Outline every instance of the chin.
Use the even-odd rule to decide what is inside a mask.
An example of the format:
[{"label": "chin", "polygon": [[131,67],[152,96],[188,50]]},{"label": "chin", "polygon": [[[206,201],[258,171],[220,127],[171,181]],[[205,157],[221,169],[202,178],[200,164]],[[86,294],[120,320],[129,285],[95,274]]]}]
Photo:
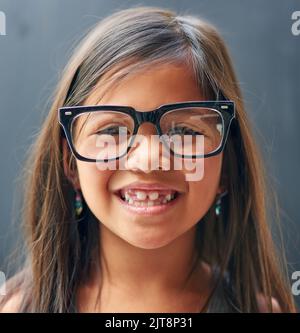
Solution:
[{"label": "chin", "polygon": [[158,236],[152,235],[148,237],[131,237],[129,236],[125,239],[124,240],[133,246],[141,249],[150,250],[158,249],[166,246],[172,242],[174,240],[170,238],[170,232],[168,237],[164,237],[157,235]]}]

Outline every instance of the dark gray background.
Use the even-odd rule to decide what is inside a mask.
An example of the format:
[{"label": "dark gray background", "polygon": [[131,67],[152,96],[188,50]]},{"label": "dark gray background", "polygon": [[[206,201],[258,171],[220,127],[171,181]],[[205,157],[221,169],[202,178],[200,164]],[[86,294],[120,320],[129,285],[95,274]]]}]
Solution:
[{"label": "dark gray background", "polygon": [[60,0],[0,0],[0,11],[5,12],[7,23],[7,36],[0,36],[0,155],[1,170],[0,177],[0,269],[5,272],[5,259],[14,247],[19,236],[18,219],[20,212],[18,205],[18,197],[20,190],[18,176],[22,166],[26,150],[37,132],[49,105],[49,98],[55,85],[58,73],[62,70],[70,54],[70,49],[82,34],[100,19],[116,10],[136,5],[155,5],[177,10],[182,13],[199,15],[207,19],[217,26],[229,46],[251,119],[255,125],[262,148],[266,156],[268,171],[277,190],[282,210],[281,217],[285,240],[288,248],[288,259],[291,271],[300,270],[300,223],[299,194],[300,134],[299,128],[300,120],[299,100],[300,86],[300,36],[294,36],[291,31],[292,22],[291,17],[293,11],[300,10],[300,0],[254,0],[244,1],[240,0],[146,1]]}]

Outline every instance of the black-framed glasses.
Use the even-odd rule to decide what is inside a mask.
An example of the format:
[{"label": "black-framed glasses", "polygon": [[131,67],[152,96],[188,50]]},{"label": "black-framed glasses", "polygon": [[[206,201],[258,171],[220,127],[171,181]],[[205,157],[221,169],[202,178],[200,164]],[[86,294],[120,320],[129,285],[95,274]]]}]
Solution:
[{"label": "black-framed glasses", "polygon": [[235,117],[234,101],[225,100],[219,101],[192,101],[161,105],[157,109],[149,111],[139,111],[130,106],[105,105],[89,106],[79,106],[63,107],[58,110],[59,121],[63,129],[72,153],[80,160],[90,162],[106,162],[118,159],[126,155],[135,143],[139,127],[142,123],[147,122],[154,124],[160,140],[172,155],[183,158],[204,158],[216,155],[223,151],[232,121]]}]

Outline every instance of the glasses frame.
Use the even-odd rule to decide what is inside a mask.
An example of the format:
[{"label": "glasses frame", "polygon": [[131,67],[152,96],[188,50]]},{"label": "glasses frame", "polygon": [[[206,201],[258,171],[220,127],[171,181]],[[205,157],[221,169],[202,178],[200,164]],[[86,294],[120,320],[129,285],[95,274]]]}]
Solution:
[{"label": "glasses frame", "polygon": [[[231,123],[235,116],[235,111],[234,102],[229,100],[218,100],[216,101],[191,101],[168,104],[164,104],[153,110],[147,111],[140,111],[130,106],[105,105],[73,106],[62,107],[58,109],[58,120],[61,125],[71,151],[78,160],[89,162],[106,162],[119,159],[127,155],[131,148],[140,125],[146,122],[154,124],[158,135],[162,138],[163,144],[167,144],[163,138],[163,134],[160,125],[160,120],[163,115],[170,111],[188,107],[200,107],[214,109],[220,114],[223,122],[223,135],[222,140],[218,148],[211,153],[199,155],[188,155],[190,156],[175,153],[167,146],[172,155],[183,158],[205,158],[219,154],[223,151],[226,143]],[[126,152],[115,158],[102,160],[87,158],[79,154],[74,147],[71,132],[71,126],[74,119],[81,114],[94,112],[98,111],[116,111],[131,116],[134,122],[134,129]]]}]

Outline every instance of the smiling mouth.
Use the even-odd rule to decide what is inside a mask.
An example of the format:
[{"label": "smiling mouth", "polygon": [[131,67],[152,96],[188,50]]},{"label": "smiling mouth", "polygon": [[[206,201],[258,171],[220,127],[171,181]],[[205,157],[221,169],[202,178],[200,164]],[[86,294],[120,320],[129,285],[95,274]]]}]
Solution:
[{"label": "smiling mouth", "polygon": [[156,190],[152,191],[148,190],[136,190],[130,189],[128,190],[120,190],[115,194],[126,204],[135,207],[149,207],[167,205],[174,202],[180,196],[179,192],[172,190]]}]

